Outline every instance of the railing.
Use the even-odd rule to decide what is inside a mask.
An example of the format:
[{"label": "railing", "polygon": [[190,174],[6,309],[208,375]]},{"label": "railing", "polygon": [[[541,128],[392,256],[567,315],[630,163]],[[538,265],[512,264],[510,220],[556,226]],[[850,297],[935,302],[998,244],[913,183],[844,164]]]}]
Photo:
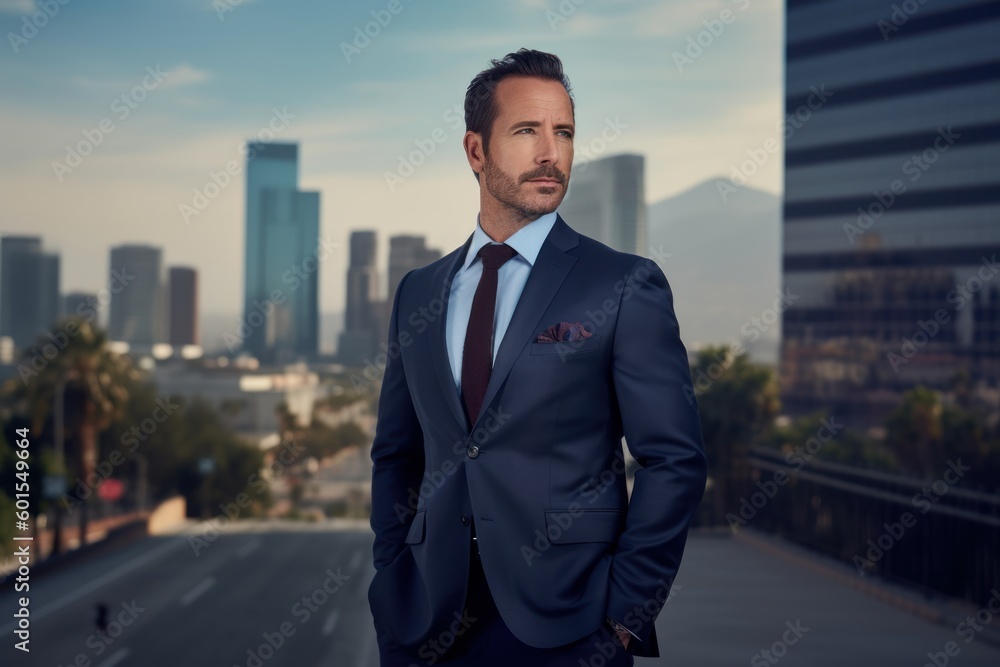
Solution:
[{"label": "railing", "polygon": [[962,464],[955,459],[944,466],[937,479],[924,480],[817,460],[790,465],[779,451],[751,447],[749,458],[752,479],[745,495],[732,510],[730,525],[747,525],[767,531],[852,564],[860,576],[880,576],[923,589],[929,595],[937,594],[961,598],[983,606],[1000,582],[1000,496],[962,488]]}]

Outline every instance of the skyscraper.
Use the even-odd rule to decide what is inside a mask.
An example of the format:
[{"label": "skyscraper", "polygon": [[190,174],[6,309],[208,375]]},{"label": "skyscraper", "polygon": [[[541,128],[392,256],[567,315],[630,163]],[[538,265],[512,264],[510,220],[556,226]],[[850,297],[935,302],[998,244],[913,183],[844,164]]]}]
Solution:
[{"label": "skyscraper", "polygon": [[387,298],[391,302],[397,287],[403,276],[411,270],[425,266],[439,259],[442,255],[440,250],[425,247],[425,237],[413,235],[397,235],[390,238],[390,244],[388,270]]},{"label": "skyscraper", "polygon": [[644,187],[644,155],[621,154],[586,162],[574,168],[571,174],[570,185],[566,198],[559,208],[559,212],[571,227],[582,233],[618,250],[647,256],[647,216]]},{"label": "skyscraper", "polygon": [[291,143],[266,143],[252,142],[248,145],[246,193],[246,224],[244,316],[239,332],[243,348],[264,362],[279,363],[315,357],[318,351],[318,295],[319,193],[298,191],[298,145]]},{"label": "skyscraper", "polygon": [[388,266],[388,281],[385,299],[381,299],[373,305],[375,322],[375,335],[376,343],[384,342],[387,336],[393,298],[400,282],[405,274],[411,270],[425,266],[440,258],[442,254],[440,250],[425,247],[425,237],[412,235],[397,235],[390,238],[390,246]]},{"label": "skyscraper", "polygon": [[63,297],[63,316],[68,317],[81,317],[90,319],[92,324],[97,325],[96,319],[99,307],[98,295],[94,294],[82,292],[70,292]]},{"label": "skyscraper", "polygon": [[368,229],[351,232],[350,241],[350,256],[347,277],[346,311],[344,329],[339,338],[337,353],[338,360],[345,365],[359,365],[372,358],[377,347],[378,321],[376,310],[379,295],[376,264],[377,233]]},{"label": "skyscraper", "polygon": [[198,306],[197,293],[197,270],[187,267],[169,267],[169,312],[168,316],[169,328],[169,343],[174,346],[194,345],[198,343],[197,310]]},{"label": "skyscraper", "polygon": [[24,349],[33,345],[38,335],[49,329],[57,322],[60,313],[59,300],[60,260],[58,255],[42,252],[41,237],[17,236],[4,236],[0,242],[0,335],[12,337],[16,348]]},{"label": "skyscraper", "polygon": [[994,257],[1000,250],[1000,167],[997,146],[1000,124],[1000,4],[993,2],[952,1],[888,4],[866,0],[827,2],[791,0],[787,4],[783,285],[797,300],[783,314],[781,381],[784,404],[795,414],[823,407],[857,423],[878,423],[898,401],[900,392],[918,383],[946,389],[955,371],[964,366],[973,378],[995,383],[1000,371],[1000,278]]},{"label": "skyscraper", "polygon": [[109,337],[115,341],[122,341],[141,348],[165,341],[165,304],[162,274],[162,251],[158,247],[143,245],[123,245],[112,248],[110,254],[111,282],[122,282],[122,287],[111,295],[109,326]]}]

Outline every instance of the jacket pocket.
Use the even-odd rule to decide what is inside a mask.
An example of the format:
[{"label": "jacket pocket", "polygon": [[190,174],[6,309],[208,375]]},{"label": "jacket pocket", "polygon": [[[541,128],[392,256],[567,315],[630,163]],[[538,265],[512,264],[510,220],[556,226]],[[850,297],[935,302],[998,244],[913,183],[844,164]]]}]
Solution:
[{"label": "jacket pocket", "polygon": [[588,338],[576,341],[566,342],[532,342],[530,348],[530,355],[549,355],[547,354],[570,356],[596,350],[601,346],[602,335],[595,334]]}]

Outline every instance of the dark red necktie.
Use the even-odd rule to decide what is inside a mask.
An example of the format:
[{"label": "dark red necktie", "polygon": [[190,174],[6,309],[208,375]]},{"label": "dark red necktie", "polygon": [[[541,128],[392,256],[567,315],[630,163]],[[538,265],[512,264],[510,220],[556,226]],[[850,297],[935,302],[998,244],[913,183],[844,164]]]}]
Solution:
[{"label": "dark red necktie", "polygon": [[476,422],[484,399],[492,368],[493,329],[499,268],[517,253],[513,248],[505,244],[495,244],[491,243],[482,247],[477,255],[483,262],[482,274],[473,301],[463,351],[461,385],[463,398],[470,427]]}]

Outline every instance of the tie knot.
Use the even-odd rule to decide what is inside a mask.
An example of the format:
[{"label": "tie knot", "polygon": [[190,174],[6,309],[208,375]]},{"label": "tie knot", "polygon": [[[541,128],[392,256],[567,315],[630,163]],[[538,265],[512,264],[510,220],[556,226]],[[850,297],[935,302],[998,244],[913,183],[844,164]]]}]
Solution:
[{"label": "tie knot", "polygon": [[495,244],[491,243],[483,246],[480,250],[477,256],[481,258],[485,269],[498,269],[517,253],[514,249],[506,244]]}]

